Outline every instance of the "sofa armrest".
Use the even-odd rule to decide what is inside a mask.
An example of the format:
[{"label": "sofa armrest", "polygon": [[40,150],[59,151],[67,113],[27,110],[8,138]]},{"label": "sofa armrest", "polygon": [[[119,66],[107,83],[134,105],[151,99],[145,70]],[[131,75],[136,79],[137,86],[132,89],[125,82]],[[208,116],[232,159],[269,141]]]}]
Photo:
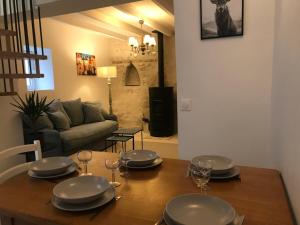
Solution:
[{"label": "sofa armrest", "polygon": [[52,129],[42,129],[44,130],[39,130],[38,132],[40,135],[42,140],[42,144],[43,152],[53,151],[54,149],[59,150],[62,152],[62,142],[60,137],[60,133],[56,130]]},{"label": "sofa armrest", "polygon": [[111,115],[109,114],[107,115],[106,115],[105,119],[108,120],[118,121],[118,117],[116,115],[112,114]]}]

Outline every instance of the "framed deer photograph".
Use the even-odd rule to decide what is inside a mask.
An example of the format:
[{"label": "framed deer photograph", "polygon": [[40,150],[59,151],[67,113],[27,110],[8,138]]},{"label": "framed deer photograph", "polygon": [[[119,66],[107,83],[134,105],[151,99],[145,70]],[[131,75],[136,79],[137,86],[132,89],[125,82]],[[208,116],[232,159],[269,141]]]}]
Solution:
[{"label": "framed deer photograph", "polygon": [[200,18],[201,22],[201,39],[207,39],[227,37],[238,36],[242,36],[244,28],[244,0],[200,0],[200,8],[201,14]]}]

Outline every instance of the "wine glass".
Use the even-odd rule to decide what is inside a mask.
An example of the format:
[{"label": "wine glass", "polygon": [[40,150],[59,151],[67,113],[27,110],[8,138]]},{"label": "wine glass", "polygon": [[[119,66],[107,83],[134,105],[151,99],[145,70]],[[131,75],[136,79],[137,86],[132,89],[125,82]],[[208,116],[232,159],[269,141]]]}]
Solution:
[{"label": "wine glass", "polygon": [[121,175],[125,177],[129,176],[127,175],[129,174],[127,165],[128,163],[131,159],[126,152],[122,151],[120,153],[120,163],[123,168],[122,173]]},{"label": "wine glass", "polygon": [[190,170],[191,175],[192,179],[196,184],[199,189],[200,187],[201,192],[207,191],[207,185],[210,179],[211,174],[213,166],[211,160],[206,160],[208,161],[200,161],[195,165],[191,165]]},{"label": "wine glass", "polygon": [[115,180],[115,173],[116,169],[118,169],[120,165],[120,163],[119,159],[106,159],[105,162],[105,167],[108,169],[112,170],[112,180],[113,181],[109,182],[113,187],[117,187],[121,185],[120,183]]},{"label": "wine glass", "polygon": [[88,168],[87,170],[88,162],[92,160],[92,151],[88,150],[82,150],[77,153],[77,157],[81,164],[83,164],[83,172],[81,172],[80,176],[92,175],[92,173],[88,173]]}]

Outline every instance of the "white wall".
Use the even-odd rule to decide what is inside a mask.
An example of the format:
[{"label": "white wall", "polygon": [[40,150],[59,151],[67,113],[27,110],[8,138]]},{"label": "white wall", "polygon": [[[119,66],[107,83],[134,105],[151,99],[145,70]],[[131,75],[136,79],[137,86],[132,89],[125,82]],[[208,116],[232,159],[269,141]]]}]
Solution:
[{"label": "white wall", "polygon": [[[270,146],[270,125],[273,46],[275,4],[275,0],[257,0],[245,1],[245,33],[243,37],[238,37],[200,41],[200,0],[188,0],[190,1],[175,0],[175,20],[176,42],[178,101],[179,137],[180,157],[186,159],[202,154],[221,154],[232,158],[239,164],[263,167],[273,167],[273,159]],[[192,112],[180,112],[180,101],[184,98],[192,98]]]},{"label": "white wall", "polygon": [[[67,100],[81,97],[83,101],[100,101],[107,105],[108,100],[106,80],[95,77],[89,77],[77,76],[75,57],[75,53],[78,52],[93,54],[96,56],[96,60],[97,66],[110,65],[111,63],[110,48],[110,39],[99,35],[93,32],[71,26],[53,19],[43,19],[44,47],[52,49],[52,56],[54,69],[55,83],[55,91],[41,91],[40,94],[49,96],[49,99],[54,98],[59,98],[63,100]],[[13,100],[9,97],[0,97],[0,150],[17,145],[23,144],[23,139],[22,128],[20,119],[9,104]],[[26,90],[25,79],[18,82],[19,95],[23,96]],[[0,169],[6,167],[9,162],[0,165]]]},{"label": "white wall", "polygon": [[273,109],[273,148],[276,154],[277,163],[282,174],[290,196],[295,213],[300,222],[300,172],[300,148],[300,90],[299,86],[300,82],[300,65],[299,61],[300,57],[300,21],[299,17],[300,5],[300,0],[277,0],[276,18],[275,49],[273,87],[272,103]]}]

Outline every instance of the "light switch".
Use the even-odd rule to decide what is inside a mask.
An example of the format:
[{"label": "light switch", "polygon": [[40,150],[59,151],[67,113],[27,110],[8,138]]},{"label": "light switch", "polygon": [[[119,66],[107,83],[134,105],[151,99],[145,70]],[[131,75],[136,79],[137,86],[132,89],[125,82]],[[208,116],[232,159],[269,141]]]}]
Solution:
[{"label": "light switch", "polygon": [[192,100],[188,98],[184,99],[182,99],[181,102],[181,111],[192,111]]}]

